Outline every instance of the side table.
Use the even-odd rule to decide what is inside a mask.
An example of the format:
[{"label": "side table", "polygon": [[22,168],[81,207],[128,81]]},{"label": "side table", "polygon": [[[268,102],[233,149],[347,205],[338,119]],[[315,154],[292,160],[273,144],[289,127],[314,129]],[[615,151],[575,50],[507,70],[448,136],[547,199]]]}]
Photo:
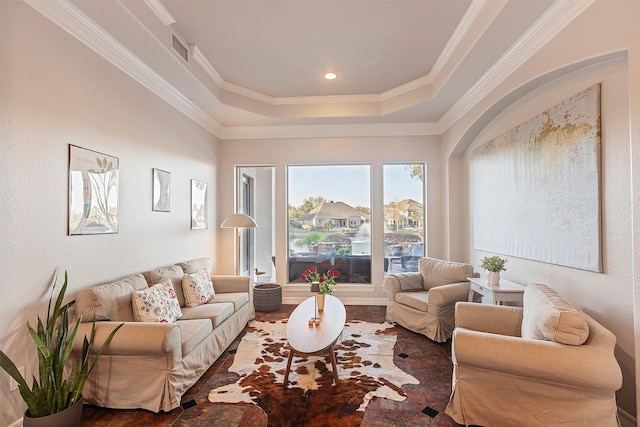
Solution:
[{"label": "side table", "polygon": [[511,303],[516,303],[521,306],[523,300],[524,286],[501,278],[498,285],[489,285],[487,278],[467,278],[471,284],[471,290],[480,295],[483,303],[487,304],[504,305],[508,302]]}]

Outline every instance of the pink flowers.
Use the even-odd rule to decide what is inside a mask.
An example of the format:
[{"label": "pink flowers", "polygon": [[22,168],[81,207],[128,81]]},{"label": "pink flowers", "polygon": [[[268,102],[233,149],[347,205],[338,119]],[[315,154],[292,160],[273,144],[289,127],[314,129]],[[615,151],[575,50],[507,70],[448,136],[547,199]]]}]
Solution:
[{"label": "pink flowers", "polygon": [[336,280],[340,275],[339,271],[333,269],[329,269],[325,274],[319,274],[317,266],[313,266],[305,270],[304,274],[301,274],[300,278],[309,282],[309,283],[318,282],[320,283],[320,294],[331,294],[333,290],[332,287],[338,284]]}]

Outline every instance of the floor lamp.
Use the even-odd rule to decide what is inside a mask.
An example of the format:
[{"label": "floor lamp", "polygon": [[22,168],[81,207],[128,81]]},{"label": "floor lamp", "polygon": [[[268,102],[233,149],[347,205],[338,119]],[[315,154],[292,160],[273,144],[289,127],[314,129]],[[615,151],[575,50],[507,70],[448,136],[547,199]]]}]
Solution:
[{"label": "floor lamp", "polygon": [[253,218],[245,214],[237,213],[231,215],[225,219],[223,221],[220,226],[222,228],[234,228],[236,236],[236,254],[234,268],[235,266],[235,274],[238,275],[240,274],[240,234],[238,230],[240,228],[257,228],[257,224]]}]

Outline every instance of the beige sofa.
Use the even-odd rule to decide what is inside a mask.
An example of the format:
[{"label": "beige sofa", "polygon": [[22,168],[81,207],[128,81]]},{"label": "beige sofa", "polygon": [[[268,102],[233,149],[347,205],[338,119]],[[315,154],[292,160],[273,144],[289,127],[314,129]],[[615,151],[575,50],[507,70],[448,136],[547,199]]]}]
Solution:
[{"label": "beige sofa", "polygon": [[451,398],[445,412],[459,424],[491,426],[520,425],[525,426],[617,426],[617,407],[614,392],[622,386],[622,375],[614,355],[615,336],[589,316],[576,309],[549,287],[542,285],[529,285],[525,290],[522,308],[459,302],[456,306],[456,325],[452,342],[452,357],[454,366]]},{"label": "beige sofa", "polygon": [[444,342],[451,338],[454,327],[454,313],[455,303],[459,301],[468,301],[471,284],[466,279],[473,275],[473,266],[466,264],[425,257],[418,260],[419,271],[391,275],[386,277],[383,284],[388,292],[388,299],[386,313],[386,319],[413,331],[424,335],[437,342]]},{"label": "beige sofa", "polygon": [[[91,333],[91,320],[96,319],[97,329],[94,350],[98,349],[108,334],[118,324],[124,321],[124,326],[117,332],[86,382],[83,394],[85,402],[111,408],[143,408],[154,412],[168,411],[180,405],[182,396],[201,376],[243,330],[247,323],[255,314],[249,276],[211,276],[216,297],[204,304],[191,307],[186,306],[183,284],[183,278],[210,268],[210,259],[201,258],[126,277],[118,281],[93,287],[79,292],[76,299],[76,310],[83,320],[74,348],[74,354],[81,350],[83,336]],[[132,294],[167,280],[172,283],[183,316],[174,322],[144,321],[135,321]]]}]

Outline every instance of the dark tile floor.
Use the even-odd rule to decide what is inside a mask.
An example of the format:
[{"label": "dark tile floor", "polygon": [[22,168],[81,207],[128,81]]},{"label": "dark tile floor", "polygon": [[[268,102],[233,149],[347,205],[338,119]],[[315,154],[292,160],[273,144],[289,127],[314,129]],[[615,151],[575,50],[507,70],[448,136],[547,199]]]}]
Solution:
[{"label": "dark tile floor", "polygon": [[[452,427],[458,426],[444,412],[451,390],[452,365],[450,355],[450,342],[440,344],[398,326],[398,336],[394,360],[397,366],[414,376],[420,381],[419,385],[402,386],[408,397],[403,403],[382,399],[374,399],[368,404],[361,427],[425,426]],[[267,425],[266,414],[254,404],[211,404],[207,399],[212,382],[226,371],[233,361],[233,355],[226,351],[182,398],[183,406],[168,412],[158,414],[143,410],[114,410],[85,405],[82,423],[85,427],[145,426],[174,427],[224,426],[261,427]],[[372,322],[384,322],[385,306],[347,306],[347,320],[360,320]],[[278,320],[287,318],[295,306],[283,305],[278,311],[267,313],[256,313],[256,320]],[[240,341],[242,334],[228,349],[235,349]],[[187,408],[192,401],[198,404]],[[404,353],[407,357],[399,357]]]}]

